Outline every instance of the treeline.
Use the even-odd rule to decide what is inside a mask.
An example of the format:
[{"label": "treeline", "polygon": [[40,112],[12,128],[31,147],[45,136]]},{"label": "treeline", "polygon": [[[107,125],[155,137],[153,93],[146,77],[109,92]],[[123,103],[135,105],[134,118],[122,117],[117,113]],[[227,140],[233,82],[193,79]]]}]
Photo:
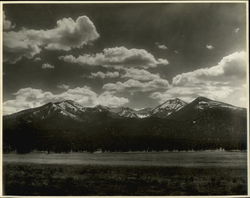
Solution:
[{"label": "treeline", "polygon": [[209,120],[201,118],[195,121],[179,121],[156,118],[138,119],[126,119],[110,119],[96,122],[74,123],[69,123],[62,121],[59,123],[27,123],[19,122],[18,125],[12,126],[4,123],[3,138],[3,146],[4,152],[8,152],[15,151],[19,153],[27,153],[34,150],[52,152],[83,152],[81,151],[93,152],[100,150],[104,152],[113,152],[118,151],[122,152],[131,151],[141,151],[184,150],[198,150],[217,149],[221,148],[227,150],[246,150],[247,144],[246,119],[235,119],[231,120],[227,118]]}]

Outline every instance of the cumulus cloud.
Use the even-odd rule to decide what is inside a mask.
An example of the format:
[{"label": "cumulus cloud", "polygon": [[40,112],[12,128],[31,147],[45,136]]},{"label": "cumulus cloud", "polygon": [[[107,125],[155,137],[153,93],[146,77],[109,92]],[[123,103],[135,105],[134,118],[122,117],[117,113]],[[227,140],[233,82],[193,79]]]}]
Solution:
[{"label": "cumulus cloud", "polygon": [[97,39],[99,35],[92,21],[86,16],[80,16],[75,21],[71,18],[65,18],[58,20],[55,28],[46,30],[40,30],[26,29],[24,28],[18,31],[8,31],[3,33],[3,41],[4,57],[4,61],[7,61],[11,63],[15,63],[25,57],[29,59],[33,58],[35,55],[40,53],[43,48],[50,50],[61,50],[68,51],[73,48],[80,48],[92,42]]},{"label": "cumulus cloud", "polygon": [[211,67],[199,69],[194,71],[180,74],[174,77],[171,84],[176,85],[197,84],[207,81],[222,81],[230,83],[233,83],[245,81],[246,77],[246,54],[243,50],[242,52],[236,52],[227,56],[223,57],[221,61],[216,65]]},{"label": "cumulus cloud", "polygon": [[6,62],[13,63],[13,64],[25,57],[29,59],[33,58],[35,55],[40,53],[41,52],[41,48],[39,42],[35,41],[31,41],[27,38],[26,31],[27,30],[22,30],[18,32],[16,32],[12,31],[3,33],[3,61]]},{"label": "cumulus cloud", "polygon": [[53,102],[65,100],[73,100],[86,107],[91,107],[99,104],[113,107],[117,107],[125,104],[129,102],[127,98],[115,96],[113,93],[107,91],[99,95],[93,91],[92,91],[90,87],[85,86],[83,87],[78,87],[71,89],[69,89],[59,94],[53,94],[52,92],[44,91],[40,89],[36,89],[28,87],[29,88],[23,88],[14,93],[15,99],[11,100],[8,100],[3,103],[3,108],[4,114],[8,114],[20,111],[25,109],[37,107],[45,104],[49,102]]},{"label": "cumulus cloud", "polygon": [[[161,92],[155,92],[150,95],[151,98],[159,100],[160,103],[170,98],[180,97],[188,102],[199,96],[204,96],[212,99],[227,102],[239,106],[246,106],[246,102],[241,102],[246,100],[247,95],[246,88],[246,53],[242,51],[243,52],[236,52],[227,56],[223,57],[217,65],[192,71],[192,72],[183,73],[176,76],[172,79],[172,83],[170,87],[167,91]],[[241,101],[238,99],[241,98]]]},{"label": "cumulus cloud", "polygon": [[105,106],[112,107],[116,107],[123,106],[125,104],[129,102],[129,100],[127,98],[123,97],[118,97],[113,95],[112,92],[105,91],[105,92],[100,95],[99,95],[98,99],[98,103],[103,105]]},{"label": "cumulus cloud", "polygon": [[3,30],[5,31],[10,30],[14,28],[15,28],[15,26],[11,21],[7,19],[4,10],[3,12]]},{"label": "cumulus cloud", "polygon": [[85,54],[78,57],[75,57],[71,55],[68,55],[59,57],[59,59],[69,63],[73,63],[81,65],[97,66],[101,66],[109,68],[113,68],[120,69],[126,67],[130,67],[149,68],[156,67],[159,65],[167,65],[168,63],[167,59],[156,58],[150,53],[143,49],[139,49],[131,48],[133,49],[128,49],[124,47],[115,47],[113,48],[105,48],[102,53],[90,54]]},{"label": "cumulus cloud", "polygon": [[107,73],[102,72],[98,71],[100,72],[92,73],[91,72],[90,78],[99,78],[103,79],[108,78],[115,78],[119,77],[119,72],[115,71],[116,72],[105,72]]},{"label": "cumulus cloud", "polygon": [[54,69],[55,68],[54,65],[52,65],[48,63],[46,63],[42,64],[42,67],[40,68],[45,69]]},{"label": "cumulus cloud", "polygon": [[146,70],[142,69],[130,68],[129,68],[125,69],[125,71],[126,73],[120,77],[125,78],[132,79],[140,81],[149,81],[157,79],[161,79],[160,78],[159,74],[154,74]]},{"label": "cumulus cloud", "polygon": [[188,102],[192,101],[195,98],[199,96],[204,96],[210,98],[210,99],[223,100],[233,93],[234,90],[229,86],[225,85],[219,85],[215,83],[216,84],[209,84],[197,86],[189,86],[173,87],[168,90],[164,92],[155,92],[150,95],[151,98],[159,100],[160,103],[164,102],[169,99],[172,98],[180,98]]},{"label": "cumulus cloud", "polygon": [[166,50],[168,49],[166,45],[158,43],[157,41],[155,44],[159,49]]},{"label": "cumulus cloud", "polygon": [[206,48],[210,50],[214,49],[214,46],[213,46],[209,44],[208,45],[207,43]]},{"label": "cumulus cloud", "polygon": [[115,83],[108,83],[104,85],[103,84],[103,89],[107,90],[108,91],[121,92],[126,91],[131,93],[140,92],[148,92],[160,90],[165,90],[169,88],[169,83],[167,80],[163,79],[155,79],[151,81],[146,82],[142,82],[137,80],[131,79],[128,80],[124,82],[121,82],[119,81]]},{"label": "cumulus cloud", "polygon": [[150,95],[150,97],[159,101],[159,103],[162,103],[171,98],[180,98],[187,102],[191,102],[194,99],[200,96],[203,96],[211,99],[220,101],[235,105],[241,107],[246,107],[247,105],[247,96],[246,87],[242,86],[234,87],[221,84],[222,85],[216,85],[216,83],[214,84],[209,84],[198,86],[190,86],[173,87],[168,90],[164,92],[155,92]]},{"label": "cumulus cloud", "polygon": [[57,86],[58,88],[66,90],[69,89],[70,86],[65,84],[61,84]]}]

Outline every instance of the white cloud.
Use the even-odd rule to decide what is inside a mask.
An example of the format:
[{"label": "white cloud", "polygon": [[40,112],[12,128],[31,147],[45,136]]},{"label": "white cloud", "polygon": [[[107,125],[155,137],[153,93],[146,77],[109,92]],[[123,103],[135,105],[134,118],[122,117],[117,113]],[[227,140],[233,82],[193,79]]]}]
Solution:
[{"label": "white cloud", "polygon": [[111,92],[105,91],[105,92],[100,95],[99,95],[98,99],[98,103],[104,105],[104,106],[113,107],[123,106],[125,104],[129,102],[129,100],[127,98],[114,96]]},{"label": "white cloud", "polygon": [[25,57],[29,59],[33,58],[35,55],[40,53],[43,48],[50,50],[61,50],[68,51],[73,48],[79,48],[90,43],[100,37],[92,21],[86,16],[80,16],[75,21],[71,18],[64,18],[57,21],[56,27],[52,29],[44,30],[23,29],[18,31],[12,31],[4,32],[3,37],[4,61],[7,61],[11,63],[15,63]]},{"label": "white cloud", "polygon": [[57,87],[61,89],[68,90],[70,86],[65,84],[61,84],[57,86]]},{"label": "white cloud", "polygon": [[[204,96],[212,99],[221,101],[236,105],[237,106],[243,106],[243,107],[247,105],[246,100],[247,95],[246,82],[246,52],[236,52],[222,58],[220,62],[215,66],[195,70],[191,72],[179,74],[172,79],[172,84],[168,90],[163,92],[156,92],[151,94],[151,98],[159,100],[160,103],[170,98],[179,97],[187,101],[188,102],[199,96]],[[241,100],[238,99],[241,98]]]},{"label": "white cloud", "polygon": [[237,34],[240,30],[240,28],[238,27],[234,29],[234,32]]},{"label": "white cloud", "polygon": [[159,101],[159,103],[162,103],[171,98],[179,98],[187,102],[190,102],[199,96],[203,96],[211,99],[216,100],[235,105],[241,107],[246,107],[247,105],[247,89],[243,86],[234,87],[225,85],[216,85],[216,83],[214,84],[209,84],[197,86],[187,86],[173,87],[168,90],[164,92],[155,92],[150,95],[150,97]]},{"label": "white cloud", "polygon": [[3,30],[6,31],[10,30],[16,27],[14,26],[16,25],[12,24],[13,23],[9,20],[8,20],[6,16],[4,10],[3,13]]},{"label": "white cloud", "polygon": [[33,60],[36,62],[43,60],[39,57],[37,57]]},{"label": "white cloud", "polygon": [[174,50],[174,53],[177,54],[180,52],[178,50]]},{"label": "white cloud", "polygon": [[6,101],[3,104],[3,108],[4,114],[8,114],[20,111],[25,109],[37,107],[45,104],[49,102],[53,102],[65,100],[73,100],[78,103],[84,106],[89,107],[94,106],[99,104],[114,107],[120,106],[125,104],[130,101],[126,98],[122,97],[118,97],[114,95],[110,92],[105,92],[99,95],[86,86],[82,87],[78,87],[71,89],[69,89],[59,94],[53,94],[52,92],[44,91],[40,89],[27,88],[23,88],[14,93],[15,99]]},{"label": "white cloud", "polygon": [[103,89],[110,91],[118,92],[122,92],[126,91],[131,93],[140,92],[148,92],[160,90],[165,90],[169,88],[169,84],[167,80],[163,79],[155,79],[151,81],[145,82],[141,82],[137,80],[131,79],[128,80],[124,82],[121,82],[119,81],[115,83],[108,83],[104,85],[103,84]]},{"label": "white cloud", "polygon": [[25,32],[27,31],[23,29],[18,32],[11,31],[9,32],[4,32],[3,35],[3,61],[6,62],[13,63],[13,64],[25,57],[29,59],[33,58],[36,54],[40,54],[41,50],[39,42],[35,41],[30,41],[27,37],[27,36]]},{"label": "white cloud", "polygon": [[55,68],[54,65],[52,65],[48,63],[46,63],[42,64],[42,67],[40,68],[45,69],[54,69]]},{"label": "white cloud", "polygon": [[109,68],[115,68],[120,69],[126,67],[134,67],[145,68],[156,67],[159,65],[167,65],[168,63],[167,59],[156,58],[151,54],[145,50],[143,49],[139,49],[131,48],[133,49],[128,49],[124,47],[116,47],[112,48],[105,48],[102,53],[90,54],[85,54],[78,57],[77,58],[71,55],[68,55],[59,57],[59,59],[69,63],[73,63],[81,65],[97,66],[101,66]]},{"label": "white cloud", "polygon": [[71,18],[64,18],[62,19],[57,21],[57,25],[55,29],[48,30],[43,33],[47,34],[43,36],[43,40],[44,40],[46,44],[45,48],[50,49],[64,50],[67,51],[71,49],[72,48],[79,48],[97,39],[99,36],[98,32],[96,30],[95,26],[91,20],[86,16],[80,16],[75,21]]},{"label": "white cloud", "polygon": [[130,68],[129,68],[125,69],[125,71],[126,73],[120,77],[125,78],[132,79],[140,81],[150,81],[156,79],[160,79],[160,78],[159,74],[154,74],[146,70],[142,69]]},{"label": "white cloud", "polygon": [[233,93],[233,89],[230,86],[222,85],[219,86],[215,84],[205,84],[207,85],[194,86],[190,86],[172,87],[168,90],[164,92],[155,92],[150,95],[151,98],[159,100],[160,104],[171,98],[180,98],[184,100],[185,101],[190,102],[194,99],[199,96],[203,96],[207,97],[211,99],[215,99],[220,101],[223,100]]},{"label": "white cloud", "polygon": [[206,48],[210,50],[214,49],[214,46],[209,44],[208,45],[207,43]]},{"label": "white cloud", "polygon": [[168,49],[166,45],[158,43],[157,41],[156,43],[155,43],[158,48],[163,50],[167,50]]},{"label": "white cloud", "polygon": [[245,81],[246,77],[246,54],[243,50],[242,52],[236,52],[227,56],[223,57],[221,61],[215,66],[200,69],[185,73],[180,74],[174,77],[172,81],[172,84],[177,86],[178,85],[184,85],[192,83],[193,84],[198,84],[202,82],[209,81],[217,81],[222,82],[220,81],[231,83],[235,83]]},{"label": "white cloud", "polygon": [[115,71],[116,72],[105,72],[107,73],[102,72],[98,71],[100,72],[92,73],[91,74],[90,78],[99,78],[103,79],[108,78],[115,78],[119,77],[119,72]]}]

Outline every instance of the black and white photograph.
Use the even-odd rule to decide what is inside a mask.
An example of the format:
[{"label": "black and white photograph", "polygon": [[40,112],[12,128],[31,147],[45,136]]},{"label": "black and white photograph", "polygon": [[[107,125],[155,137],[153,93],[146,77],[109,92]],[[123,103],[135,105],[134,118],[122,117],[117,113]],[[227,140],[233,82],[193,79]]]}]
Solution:
[{"label": "black and white photograph", "polygon": [[2,195],[7,196],[242,196],[248,196],[249,91],[248,44],[248,1],[226,2],[187,2],[174,1],[156,2],[92,2],[13,2],[2,2],[2,61]]}]

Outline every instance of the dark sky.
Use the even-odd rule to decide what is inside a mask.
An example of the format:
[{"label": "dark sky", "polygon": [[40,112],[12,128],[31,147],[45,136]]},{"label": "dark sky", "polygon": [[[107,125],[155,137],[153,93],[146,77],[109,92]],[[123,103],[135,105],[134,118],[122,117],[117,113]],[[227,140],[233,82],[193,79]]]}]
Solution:
[{"label": "dark sky", "polygon": [[[113,4],[20,4],[4,5],[4,43],[3,86],[5,107],[15,110],[5,110],[10,112],[29,107],[40,105],[51,100],[61,99],[65,96],[73,99],[85,105],[94,105],[98,103],[111,106],[122,105],[138,108],[155,105],[169,98],[178,97],[189,101],[200,95],[245,107],[246,96],[242,93],[245,85],[244,77],[238,75],[244,68],[246,45],[246,8],[244,3],[183,3]],[[231,95],[237,91],[240,92],[241,102]],[[181,82],[173,82],[177,75],[181,76]],[[84,97],[91,97],[84,100],[80,99],[81,93]],[[74,92],[76,88],[80,88],[76,97]],[[70,54],[74,58],[70,60],[66,59]],[[112,104],[102,102],[109,99]],[[30,94],[37,95],[27,99]],[[111,82],[112,86],[104,86]],[[109,49],[106,55],[104,49]],[[197,70],[205,67],[205,70]],[[82,59],[77,59],[80,55]]]}]

